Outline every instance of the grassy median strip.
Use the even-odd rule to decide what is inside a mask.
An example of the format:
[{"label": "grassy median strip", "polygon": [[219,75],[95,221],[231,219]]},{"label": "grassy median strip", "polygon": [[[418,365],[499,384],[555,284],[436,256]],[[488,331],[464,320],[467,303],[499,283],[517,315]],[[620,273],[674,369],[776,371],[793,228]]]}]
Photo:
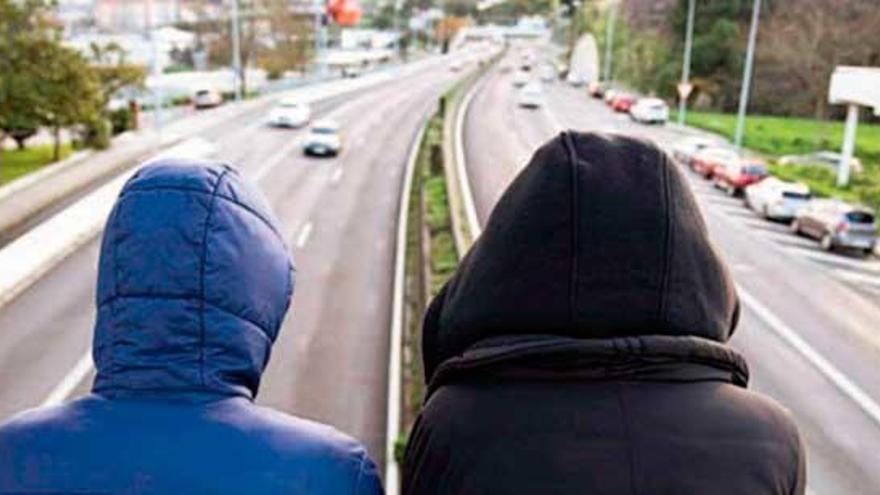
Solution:
[{"label": "grassy median strip", "polygon": [[422,317],[428,303],[453,273],[458,263],[458,256],[454,244],[447,189],[443,166],[443,125],[445,105],[441,104],[438,111],[429,119],[418,154],[407,222],[406,279],[403,355],[403,403],[401,437],[397,439],[395,457],[401,462],[407,436],[424,399],[424,382],[421,359],[421,329]]},{"label": "grassy median strip", "polygon": [[[770,165],[771,172],[782,179],[805,182],[819,196],[832,196],[880,209],[880,125],[863,122],[858,127],[855,155],[863,161],[864,169],[862,173],[853,175],[850,185],[844,189],[836,187],[836,173],[832,170],[816,166]],[[804,118],[764,116],[748,116],[743,146],[767,155],[772,160],[786,154],[805,154],[822,150],[840,151],[842,144],[844,123]],[[708,130],[732,139],[735,133],[736,115],[704,112],[688,112],[687,123],[692,126]]]},{"label": "grassy median strip", "polygon": [[[6,184],[20,177],[37,170],[51,163],[52,162],[53,148],[51,145],[43,145],[39,146],[32,146],[22,150],[14,149],[8,149],[0,150],[0,184]],[[64,144],[61,149],[61,158],[64,159],[71,153],[72,149],[70,145]]]}]

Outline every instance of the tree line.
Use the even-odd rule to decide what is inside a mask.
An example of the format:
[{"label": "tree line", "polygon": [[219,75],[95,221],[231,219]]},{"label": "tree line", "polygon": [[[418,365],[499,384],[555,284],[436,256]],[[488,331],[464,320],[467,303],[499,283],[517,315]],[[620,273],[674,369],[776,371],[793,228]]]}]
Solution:
[{"label": "tree line", "polygon": [[0,0],[0,147],[10,138],[20,147],[41,128],[49,129],[53,137],[53,158],[58,161],[61,151],[61,132],[65,129],[74,130],[82,146],[106,147],[113,130],[107,103],[121,89],[128,86],[142,86],[146,73],[143,67],[126,63],[124,51],[117,45],[93,46],[89,57],[61,43],[61,28],[52,21],[51,5],[42,0]]},{"label": "tree line", "polygon": [[[761,114],[807,116],[823,119],[840,117],[842,110],[827,106],[828,83],[835,66],[842,65],[880,66],[880,37],[876,34],[880,21],[880,9],[876,0],[765,0],[762,4],[760,28],[758,34],[751,110]],[[695,89],[692,103],[702,108],[726,112],[735,110],[739,94],[752,5],[752,0],[696,0],[691,76]],[[640,24],[623,10],[616,25],[614,44],[614,78],[637,89],[671,99],[675,99],[675,87],[680,77],[689,0],[673,0],[666,8],[665,16],[656,25]],[[585,29],[594,33],[604,54],[605,28],[609,18],[607,9],[591,2],[582,11]]]}]

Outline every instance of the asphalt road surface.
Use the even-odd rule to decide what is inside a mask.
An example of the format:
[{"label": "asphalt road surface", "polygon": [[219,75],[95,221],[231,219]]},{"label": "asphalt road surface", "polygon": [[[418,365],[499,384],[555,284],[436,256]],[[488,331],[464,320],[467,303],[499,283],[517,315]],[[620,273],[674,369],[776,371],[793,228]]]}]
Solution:
[{"label": "asphalt road surface", "polygon": [[[739,285],[745,311],[731,343],[746,355],[752,374],[751,386],[776,398],[794,413],[807,444],[809,489],[813,494],[876,494],[880,483],[880,408],[880,317],[880,261],[822,252],[814,241],[792,236],[785,225],[767,222],[743,207],[741,199],[730,198],[688,171],[688,176],[708,222],[712,238],[724,254]],[[584,88],[573,88],[561,82],[545,84],[546,106],[536,110],[518,108],[511,75],[496,68],[479,83],[466,117],[463,138],[468,172],[480,221],[484,221],[501,193],[537,147],[563,129],[622,133],[654,140],[664,147],[693,132],[673,125],[648,126],[632,122],[626,114],[615,114],[599,100],[591,99]],[[516,65],[518,55],[514,49],[503,65]]]},{"label": "asphalt road surface", "polygon": [[[439,97],[462,73],[449,72],[446,62],[438,61],[417,74],[396,78],[391,82],[315,106],[316,118],[332,118],[340,122],[345,146],[338,158],[304,158],[298,143],[306,130],[273,129],[263,125],[269,105],[187,141],[198,146],[214,148],[213,155],[238,167],[246,176],[260,185],[283,225],[283,232],[293,251],[298,270],[295,297],[261,386],[258,402],[333,425],[366,443],[373,458],[381,465],[384,456],[389,320],[394,243],[399,193],[407,154],[419,127]],[[0,311],[0,421],[19,410],[39,405],[65,380],[90,351],[94,309],[94,297],[98,244],[96,239],[75,252]],[[81,380],[74,380],[73,397],[88,392],[94,373],[90,365]]]}]

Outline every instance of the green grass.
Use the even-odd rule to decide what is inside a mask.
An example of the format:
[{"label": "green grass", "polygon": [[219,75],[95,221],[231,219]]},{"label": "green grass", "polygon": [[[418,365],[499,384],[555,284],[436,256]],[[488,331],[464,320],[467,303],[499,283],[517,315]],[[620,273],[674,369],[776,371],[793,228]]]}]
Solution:
[{"label": "green grass", "polygon": [[[761,116],[748,116],[743,143],[745,147],[766,155],[771,161],[785,154],[802,154],[822,150],[839,151],[842,145],[844,123],[835,121],[822,121],[804,118]],[[809,185],[818,196],[839,197],[848,201],[861,203],[880,210],[880,125],[861,122],[858,128],[855,154],[864,163],[864,170],[861,174],[853,175],[851,183],[847,188],[836,188],[835,172],[820,167],[771,165],[770,169],[773,174],[783,179],[803,182]],[[687,123],[692,126],[715,132],[732,140],[735,133],[736,115],[700,112],[688,112]]]},{"label": "green grass", "polygon": [[[824,149],[836,151],[841,150],[843,135],[843,122],[818,120],[803,118],[762,116],[749,116],[746,120],[743,146],[774,156],[789,154],[800,154]],[[687,124],[715,132],[733,140],[735,132],[736,115],[728,114],[697,112],[689,112],[687,116]],[[870,124],[862,122],[858,128],[856,148],[856,155],[864,161],[880,162],[880,124]]]},{"label": "green grass", "polygon": [[[5,184],[34,171],[52,162],[52,153],[53,149],[51,145],[37,146],[29,147],[24,150],[10,149],[2,150],[2,159],[0,159],[0,183]],[[61,159],[67,157],[71,152],[71,147],[68,145],[63,145],[61,149]]]}]

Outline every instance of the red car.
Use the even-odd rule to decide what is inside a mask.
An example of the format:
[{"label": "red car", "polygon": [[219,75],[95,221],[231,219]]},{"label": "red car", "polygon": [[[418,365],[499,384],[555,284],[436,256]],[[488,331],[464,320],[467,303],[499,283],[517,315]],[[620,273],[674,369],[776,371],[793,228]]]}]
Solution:
[{"label": "red car", "polygon": [[712,179],[718,170],[728,164],[738,162],[739,158],[736,152],[728,148],[714,147],[706,147],[692,156],[690,163],[692,170],[707,179]]},{"label": "red car", "polygon": [[630,108],[636,103],[636,99],[633,95],[627,94],[621,94],[616,96],[615,96],[611,103],[612,109],[617,112],[629,112]]},{"label": "red car", "polygon": [[751,158],[741,158],[715,170],[714,177],[714,185],[726,191],[731,197],[742,193],[745,187],[763,180],[768,175],[765,164],[759,160]]}]

